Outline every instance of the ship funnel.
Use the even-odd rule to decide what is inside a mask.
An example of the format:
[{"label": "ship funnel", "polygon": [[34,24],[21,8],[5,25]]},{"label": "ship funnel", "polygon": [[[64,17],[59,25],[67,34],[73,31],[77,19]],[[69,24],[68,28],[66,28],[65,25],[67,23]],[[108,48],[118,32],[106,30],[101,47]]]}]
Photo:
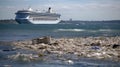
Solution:
[{"label": "ship funnel", "polygon": [[51,7],[48,8],[48,13],[51,13]]}]

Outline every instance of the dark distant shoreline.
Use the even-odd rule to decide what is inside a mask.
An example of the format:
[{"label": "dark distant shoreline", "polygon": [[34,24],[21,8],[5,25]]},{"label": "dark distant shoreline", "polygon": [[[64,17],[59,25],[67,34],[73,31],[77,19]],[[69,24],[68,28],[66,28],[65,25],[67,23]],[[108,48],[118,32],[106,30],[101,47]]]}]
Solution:
[{"label": "dark distant shoreline", "polygon": [[88,21],[78,20],[74,20],[70,21],[72,20],[68,20],[66,21],[62,20],[61,23],[66,23],[70,24],[68,23],[72,24],[74,21],[74,24],[85,23],[120,23],[120,20],[105,20],[101,21],[103,20],[99,21]]},{"label": "dark distant shoreline", "polygon": [[4,20],[0,20],[0,24],[19,24],[13,19],[6,19]]},{"label": "dark distant shoreline", "polygon": [[[74,24],[85,23],[92,23],[90,22],[95,23],[120,23],[120,20],[105,20],[101,21],[103,20],[99,21],[96,21],[92,20],[94,21],[90,21],[78,20],[61,20],[60,24],[65,23],[69,24],[76,23]],[[0,20],[0,24],[19,24],[13,19],[6,19],[4,20]]]}]

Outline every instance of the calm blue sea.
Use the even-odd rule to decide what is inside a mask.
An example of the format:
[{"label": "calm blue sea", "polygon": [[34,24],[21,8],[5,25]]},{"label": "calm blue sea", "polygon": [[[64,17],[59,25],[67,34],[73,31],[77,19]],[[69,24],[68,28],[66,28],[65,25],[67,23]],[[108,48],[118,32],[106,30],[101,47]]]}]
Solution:
[{"label": "calm blue sea", "polygon": [[[41,25],[23,24],[0,24],[0,41],[12,41],[30,39],[37,38],[35,37],[50,36],[55,38],[68,37],[68,38],[75,37],[89,37],[94,36],[92,37],[103,36],[120,36],[120,22],[102,22],[83,22],[77,23],[71,22],[73,23],[65,23],[49,25]],[[9,51],[1,51],[5,49],[12,49],[12,46],[10,46],[0,45],[0,67],[5,67],[6,64],[6,67],[10,65],[12,67],[120,67],[120,62],[117,62],[109,60],[98,60],[87,58],[82,58],[75,60],[73,60],[74,64],[68,64],[63,61],[59,60],[52,60],[44,61],[26,62],[22,62],[16,61],[9,59],[6,58],[6,56],[8,56],[12,54],[16,54],[17,52],[26,53],[35,53],[30,51],[25,50]]]},{"label": "calm blue sea", "polygon": [[98,36],[120,36],[120,22],[111,22],[113,23],[109,22],[86,22],[74,23],[74,20],[73,22],[68,24],[68,23],[55,24],[51,25],[40,25],[24,24],[0,24],[0,41],[12,41],[17,40],[32,39],[38,37],[46,36],[50,36],[55,38],[66,37],[82,37],[95,36],[93,37]]}]

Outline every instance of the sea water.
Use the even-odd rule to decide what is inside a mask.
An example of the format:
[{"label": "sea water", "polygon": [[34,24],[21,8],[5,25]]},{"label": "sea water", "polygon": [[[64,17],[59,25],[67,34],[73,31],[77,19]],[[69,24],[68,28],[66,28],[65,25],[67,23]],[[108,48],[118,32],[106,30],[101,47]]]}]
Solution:
[{"label": "sea water", "polygon": [[69,37],[85,37],[94,36],[92,37],[101,36],[120,36],[120,22],[116,23],[112,22],[114,23],[105,22],[107,23],[101,22],[102,23],[98,22],[93,22],[85,23],[87,22],[83,23],[84,22],[77,24],[79,23],[75,24],[74,23],[74,22],[70,24],[51,24],[45,25],[39,24],[41,25],[24,24],[0,24],[0,41],[10,41],[17,40],[32,39],[38,37],[46,36],[50,36],[54,38]]},{"label": "sea water", "polygon": [[[24,40],[28,39],[27,40],[33,39],[37,37],[50,36],[54,38],[58,38],[65,37],[69,38],[74,37],[89,37],[106,36],[110,37],[113,36],[120,36],[120,23],[108,23],[110,22],[102,23],[95,22],[85,23],[75,23],[73,22],[69,24],[64,23],[60,24],[45,25],[41,25],[23,24],[0,24],[0,41],[8,42],[11,41]],[[17,67],[120,67],[120,62],[117,62],[109,60],[99,60],[87,58],[82,58],[75,60],[73,59],[72,61],[75,63],[71,64],[65,63],[64,61],[58,60],[53,59],[55,60],[42,61],[26,62],[19,62],[9,59],[8,59],[5,57],[12,54],[16,54],[17,52],[26,53],[33,53],[35,52],[25,50],[9,51],[3,51],[1,50],[8,49],[13,49],[11,48],[15,46],[10,46],[2,44],[1,46],[0,44],[0,67],[5,67],[6,64],[6,66]]]}]

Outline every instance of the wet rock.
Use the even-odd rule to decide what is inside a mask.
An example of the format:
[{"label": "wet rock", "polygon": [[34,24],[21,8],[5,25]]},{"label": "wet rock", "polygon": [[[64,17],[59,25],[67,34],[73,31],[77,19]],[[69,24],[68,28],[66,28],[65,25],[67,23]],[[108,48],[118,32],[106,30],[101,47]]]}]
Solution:
[{"label": "wet rock", "polygon": [[39,44],[39,38],[35,38],[37,39],[33,39],[32,42],[33,46],[35,44]]},{"label": "wet rock", "polygon": [[47,37],[33,39],[32,42],[32,44],[40,44],[41,43],[50,44],[51,37],[49,37],[45,36]]},{"label": "wet rock", "polygon": [[47,50],[43,51],[44,53],[45,54],[51,54],[51,50]]},{"label": "wet rock", "polygon": [[3,49],[5,50],[1,50],[4,51],[16,51],[13,49]]},{"label": "wet rock", "polygon": [[112,48],[115,49],[116,48],[120,48],[120,45],[118,44],[113,44]]},{"label": "wet rock", "polygon": [[39,53],[38,55],[39,57],[43,57],[45,55],[43,53]]},{"label": "wet rock", "polygon": [[101,59],[105,58],[103,54],[99,52],[94,52],[86,55],[88,56],[86,57],[90,57],[94,58]]},{"label": "wet rock", "polygon": [[46,49],[48,47],[46,46],[41,46],[37,49]]},{"label": "wet rock", "polygon": [[98,46],[91,46],[91,49],[98,50],[101,48]]},{"label": "wet rock", "polygon": [[100,46],[101,45],[100,42],[96,42],[96,43],[89,44],[92,46]]},{"label": "wet rock", "polygon": [[30,46],[25,46],[31,49],[33,49],[38,50],[36,49],[40,48],[33,45],[28,45]]},{"label": "wet rock", "polygon": [[60,44],[56,42],[54,43],[48,44],[51,45],[58,46],[56,45]]}]

